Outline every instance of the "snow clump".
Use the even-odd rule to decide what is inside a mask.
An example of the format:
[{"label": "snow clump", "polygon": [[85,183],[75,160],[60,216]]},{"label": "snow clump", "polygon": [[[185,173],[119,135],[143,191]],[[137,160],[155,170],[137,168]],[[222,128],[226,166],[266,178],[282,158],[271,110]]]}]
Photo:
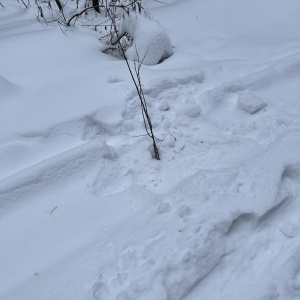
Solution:
[{"label": "snow clump", "polygon": [[153,20],[147,19],[138,15],[132,14],[124,18],[122,25],[122,32],[126,33],[133,38],[133,44],[126,51],[126,55],[127,59],[135,61],[142,61],[143,59],[143,64],[148,65],[153,65],[157,64],[164,59],[172,55],[173,53],[171,42],[169,37],[165,30],[161,26],[158,22]]},{"label": "snow clump", "polygon": [[263,100],[252,93],[244,93],[240,95],[239,96],[237,100],[237,104],[239,108],[251,114],[253,114],[259,111],[267,106],[267,103]]}]

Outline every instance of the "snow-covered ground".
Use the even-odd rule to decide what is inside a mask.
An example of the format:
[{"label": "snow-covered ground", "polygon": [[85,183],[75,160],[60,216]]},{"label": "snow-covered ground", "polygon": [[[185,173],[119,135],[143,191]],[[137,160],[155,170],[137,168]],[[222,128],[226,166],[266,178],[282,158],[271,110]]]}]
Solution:
[{"label": "snow-covered ground", "polygon": [[145,134],[138,97],[125,62],[100,52],[99,32],[76,25],[64,33],[55,23],[45,25],[36,21],[36,8],[23,9],[21,1],[1,0],[0,13],[0,300],[91,299],[106,300],[300,300],[300,2],[296,0],[165,0],[161,2],[146,0],[147,6],[154,19],[158,20],[170,37],[174,54],[158,65],[142,66],[141,73],[144,91],[156,136],[164,141],[160,145],[161,161],[153,160],[151,153],[151,141]]}]

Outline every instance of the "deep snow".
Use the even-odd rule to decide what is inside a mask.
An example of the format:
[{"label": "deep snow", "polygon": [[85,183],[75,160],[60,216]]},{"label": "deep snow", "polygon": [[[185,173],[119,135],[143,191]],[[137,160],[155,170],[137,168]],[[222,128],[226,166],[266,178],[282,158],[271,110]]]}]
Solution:
[{"label": "deep snow", "polygon": [[63,34],[56,24],[47,25],[36,22],[34,6],[26,11],[16,1],[0,0],[5,7],[0,10],[0,300],[59,299],[134,300],[258,300],[295,300],[300,298],[300,66],[300,4],[298,0],[225,0],[147,1],[147,6],[153,17],[158,20],[171,38],[174,54],[160,64],[142,67],[141,73],[144,90],[156,136],[164,141],[160,144],[161,162],[151,157],[151,141],[145,136],[137,93],[124,62],[101,52],[98,32],[76,25]]}]

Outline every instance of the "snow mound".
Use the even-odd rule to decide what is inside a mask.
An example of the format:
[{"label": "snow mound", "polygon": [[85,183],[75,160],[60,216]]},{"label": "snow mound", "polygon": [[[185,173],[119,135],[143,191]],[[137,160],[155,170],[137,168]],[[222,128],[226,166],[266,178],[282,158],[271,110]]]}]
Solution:
[{"label": "snow mound", "polygon": [[201,112],[201,107],[198,105],[193,97],[188,97],[185,101],[185,103],[181,105],[181,106],[179,109],[179,113],[182,114],[183,114],[190,118],[195,118],[199,116]]},{"label": "snow mound", "polygon": [[150,65],[154,65],[158,63],[162,60],[172,55],[173,53],[171,42],[169,37],[165,30],[161,26],[157,21],[147,19],[143,17],[136,15],[130,15],[125,18],[122,24],[122,31],[130,35],[133,39],[133,45],[127,49],[126,53],[126,57],[130,60],[137,61],[142,61],[143,59],[143,64]]},{"label": "snow mound", "polygon": [[237,104],[239,108],[251,114],[253,114],[259,111],[267,106],[267,103],[263,100],[256,96],[255,94],[251,93],[244,93],[240,95],[239,96],[237,100]]}]

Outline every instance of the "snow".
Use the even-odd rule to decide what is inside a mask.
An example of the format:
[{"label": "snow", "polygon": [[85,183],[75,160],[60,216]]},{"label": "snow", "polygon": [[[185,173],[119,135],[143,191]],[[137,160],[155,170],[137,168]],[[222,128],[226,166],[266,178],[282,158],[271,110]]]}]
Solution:
[{"label": "snow", "polygon": [[235,0],[187,1],[167,0],[163,3],[147,0],[146,4],[155,21],[131,17],[124,22],[138,38],[159,33],[171,39],[157,46],[172,45],[173,55],[157,64],[164,52],[161,47],[150,55],[154,62],[141,67],[141,80],[155,134],[159,140],[160,162],[152,158],[152,142],[145,134],[138,96],[124,61],[102,53],[99,33],[77,23],[63,33],[56,23],[44,24],[37,22],[34,4],[28,11],[17,1],[1,0],[0,13],[0,273],[0,299],[19,300],[44,299],[129,300],[230,300],[295,300],[300,298],[300,92],[300,63],[299,0],[265,0]]},{"label": "snow", "polygon": [[140,15],[131,13],[129,16],[125,16],[121,26],[122,32],[129,34],[129,36],[133,38],[133,44],[126,51],[126,55],[127,59],[134,61],[139,61],[146,65],[154,65],[158,63],[162,60],[172,55],[173,53],[171,42],[169,37],[167,33],[161,26],[158,22],[154,20],[148,19]]},{"label": "snow", "polygon": [[255,95],[256,94],[248,93],[243,93],[238,96],[237,103],[238,107],[243,110],[251,114],[253,114],[261,110],[267,106],[267,103],[263,100]]}]

